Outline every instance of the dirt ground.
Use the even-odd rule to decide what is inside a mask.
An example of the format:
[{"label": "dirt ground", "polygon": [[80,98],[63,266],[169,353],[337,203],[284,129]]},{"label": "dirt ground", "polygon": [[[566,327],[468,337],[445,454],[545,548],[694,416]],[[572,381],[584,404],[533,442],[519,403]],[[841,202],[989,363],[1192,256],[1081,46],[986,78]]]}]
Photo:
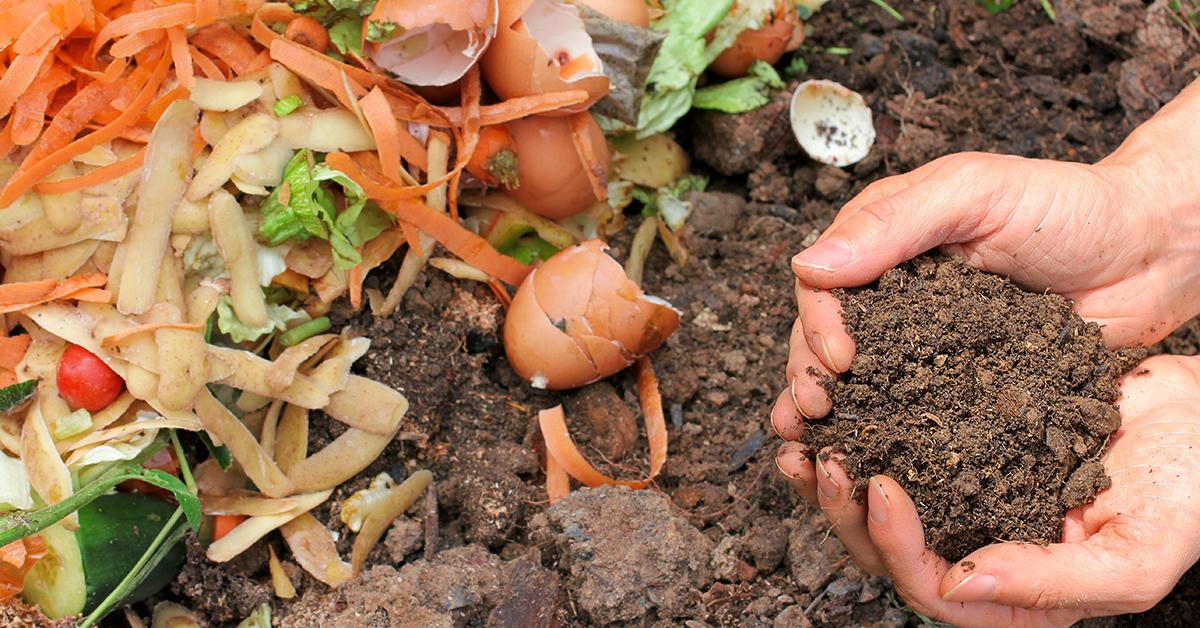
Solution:
[{"label": "dirt ground", "polygon": [[[361,314],[347,321],[374,341],[359,370],[402,391],[413,403],[400,437],[375,465],[337,493],[341,499],[383,470],[398,479],[421,467],[436,476],[436,522],[424,507],[396,526],[371,557],[366,574],[334,592],[304,575],[296,601],[276,603],[277,626],[381,626],[724,625],[754,626],[919,625],[922,621],[899,602],[885,579],[869,577],[852,565],[822,518],[792,496],[774,470],[775,437],[767,423],[769,407],[784,384],[786,342],[795,311],[787,259],[813,240],[843,202],[876,178],[905,171],[943,154],[970,149],[1085,162],[1099,159],[1189,81],[1200,64],[1195,37],[1168,19],[1164,2],[1059,0],[1054,24],[1033,0],[1022,0],[996,17],[962,0],[890,3],[907,17],[899,24],[866,0],[834,1],[814,17],[804,51],[809,78],[831,78],[863,93],[876,115],[877,146],[866,160],[844,171],[803,159],[790,134],[782,101],[745,116],[701,113],[687,121],[679,138],[714,178],[712,191],[692,197],[696,208],[685,242],[694,258],[681,270],[657,247],[647,266],[646,288],[683,311],[682,327],[653,358],[669,413],[670,459],[654,490],[635,493],[624,489],[581,490],[548,509],[533,431],[536,410],[565,400],[571,426],[585,453],[604,471],[635,478],[647,467],[644,439],[631,446],[628,436],[639,415],[631,374],[582,391],[560,395],[537,392],[521,383],[505,362],[498,330],[501,312],[490,292],[431,272],[394,318],[378,321]],[[215,624],[236,622],[268,596],[264,547],[220,568],[192,567],[173,585],[172,592]],[[1153,625],[1187,625],[1200,616],[1188,594],[1151,611]],[[1174,353],[1200,350],[1200,325],[1166,345]],[[351,537],[337,520],[336,498],[318,515],[340,533],[344,556]],[[336,423],[326,428],[312,437],[314,449],[336,436]],[[436,529],[436,547],[424,547],[426,525]],[[625,428],[600,433],[591,426],[615,422]],[[612,253],[623,260],[626,242],[617,239]]]}]

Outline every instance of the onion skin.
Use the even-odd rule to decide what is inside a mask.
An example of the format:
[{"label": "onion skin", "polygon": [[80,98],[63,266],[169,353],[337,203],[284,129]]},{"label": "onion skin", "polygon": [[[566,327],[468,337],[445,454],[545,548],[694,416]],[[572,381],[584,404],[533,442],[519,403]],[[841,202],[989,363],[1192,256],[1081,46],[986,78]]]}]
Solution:
[{"label": "onion skin", "polygon": [[[566,118],[549,116],[531,116],[506,124],[515,144],[517,163],[518,187],[506,189],[510,195],[527,209],[539,215],[553,219],[559,219],[575,215],[592,207],[597,201],[583,163],[571,137],[570,126]],[[593,145],[601,162],[608,164],[609,154],[603,132],[593,118],[588,126]]]},{"label": "onion skin", "polygon": [[576,0],[581,4],[585,5],[611,19],[645,28],[649,26],[650,15],[648,6],[644,0]]},{"label": "onion skin", "polygon": [[659,301],[649,299],[625,274],[621,266],[605,252],[606,246],[598,240],[590,240],[564,250],[530,273],[518,289],[504,324],[505,349],[510,363],[519,376],[536,387],[557,390],[579,387],[617,373],[660,346],[679,325],[679,312]]},{"label": "onion skin", "polygon": [[[736,39],[731,47],[720,54],[708,68],[714,73],[725,78],[739,78],[746,75],[750,66],[758,59],[772,65],[778,62],[786,51],[798,47],[803,40],[802,32],[797,12],[791,2],[780,2],[768,24],[759,29],[743,31]],[[798,31],[802,34],[794,40]]]}]

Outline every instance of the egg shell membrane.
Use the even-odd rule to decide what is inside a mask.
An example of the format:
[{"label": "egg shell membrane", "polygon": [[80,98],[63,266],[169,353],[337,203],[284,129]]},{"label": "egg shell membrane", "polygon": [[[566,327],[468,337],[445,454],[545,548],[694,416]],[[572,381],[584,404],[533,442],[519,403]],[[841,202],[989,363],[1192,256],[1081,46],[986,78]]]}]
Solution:
[{"label": "egg shell membrane", "polygon": [[[581,159],[575,147],[566,117],[533,116],[508,123],[508,127],[514,139],[518,156],[517,168],[521,186],[507,191],[511,196],[526,208],[535,213],[553,219],[559,219],[571,216],[592,207],[596,200]],[[593,144],[601,161],[607,162],[609,154],[603,133],[594,121],[589,125]],[[521,158],[521,155],[533,155],[532,158]]]},{"label": "egg shell membrane", "polygon": [[506,317],[504,328],[506,353],[513,369],[524,380],[531,381],[539,374],[547,379],[547,388],[558,389],[575,387],[597,380],[600,376],[592,360],[575,340],[558,328],[538,303],[532,285],[538,272],[534,270],[526,279],[516,293]]},{"label": "egg shell membrane", "polygon": [[[524,0],[502,4],[497,36],[481,60],[481,69],[489,85],[500,97],[505,99],[578,89],[586,90],[590,96],[586,102],[555,112],[560,115],[585,111],[595,102],[607,94],[611,86],[578,12],[574,7],[552,0]],[[571,60],[582,54],[591,57],[590,70],[586,67],[566,81],[560,74],[560,63],[551,60],[561,52]]]},{"label": "egg shell membrane", "polygon": [[404,32],[382,43],[371,43],[368,48],[371,58],[375,63],[397,75],[402,81],[419,86],[443,86],[459,80],[487,49],[495,34],[499,11],[497,0],[437,0],[428,3],[407,1],[388,3],[381,2],[367,20],[396,22]]},{"label": "egg shell membrane", "polygon": [[446,25],[455,30],[464,31],[479,29],[489,24],[494,31],[500,12],[497,0],[383,0],[377,3],[376,7],[368,19],[394,22],[406,30],[422,28],[438,23]]}]

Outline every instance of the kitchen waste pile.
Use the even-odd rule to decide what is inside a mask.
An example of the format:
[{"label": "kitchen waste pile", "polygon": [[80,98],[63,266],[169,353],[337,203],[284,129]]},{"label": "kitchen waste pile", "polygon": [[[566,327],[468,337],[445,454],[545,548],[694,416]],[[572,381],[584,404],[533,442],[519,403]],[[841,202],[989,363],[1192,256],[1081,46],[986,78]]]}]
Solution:
[{"label": "kitchen waste pile", "polygon": [[[396,484],[384,476],[340,505],[341,518],[356,534],[349,560],[338,555],[333,531],[311,514],[340,485],[367,467],[394,437],[409,404],[399,392],[350,371],[372,342],[332,330],[328,313],[339,298],[382,317],[396,315],[406,293],[428,267],[488,286],[508,309],[504,338],[511,365],[532,386],[554,389],[581,386],[635,365],[652,455],[646,478],[617,481],[593,469],[571,441],[560,406],[540,412],[550,500],[567,495],[571,481],[645,487],[667,460],[667,435],[650,354],[680,323],[677,311],[639,289],[646,254],[659,239],[678,265],[688,260],[679,236],[692,208],[680,197],[707,184],[667,131],[694,106],[739,113],[763,106],[785,83],[772,65],[803,42],[802,14],[816,7],[782,1],[502,0],[11,0],[0,9],[0,315],[0,600],[21,596],[50,617],[77,617],[85,626],[156,593],[179,572],[185,536],[196,534],[210,561],[228,561],[277,530],[297,563],[331,588],[353,579],[390,523],[416,501],[433,478],[422,470]],[[813,84],[817,100],[798,95],[792,116],[803,143],[839,115],[860,126],[865,105],[829,86]],[[602,243],[639,210],[642,218],[624,267],[610,257]],[[311,421],[340,421],[345,432],[319,452],[307,445]],[[269,565],[276,595],[293,596],[295,589],[273,551]],[[154,625],[187,619],[188,610],[164,601],[155,610]],[[850,145],[864,156],[873,136],[868,111]],[[364,278],[395,257],[397,274],[365,289]],[[842,164],[861,155],[827,155],[805,143],[816,159]]]}]

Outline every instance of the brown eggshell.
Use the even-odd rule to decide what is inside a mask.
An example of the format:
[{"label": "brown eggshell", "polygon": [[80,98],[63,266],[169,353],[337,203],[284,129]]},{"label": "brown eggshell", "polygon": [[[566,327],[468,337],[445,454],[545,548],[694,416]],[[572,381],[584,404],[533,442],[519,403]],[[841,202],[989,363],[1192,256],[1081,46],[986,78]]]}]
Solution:
[{"label": "brown eggshell", "polygon": [[554,389],[573,388],[619,372],[662,344],[679,324],[679,313],[664,302],[647,297],[625,275],[620,265],[605,253],[605,244],[592,240],[564,250],[530,273],[518,290],[505,322],[504,332],[506,352],[515,371],[524,379],[536,386]]},{"label": "brown eggshell", "polygon": [[366,22],[393,23],[397,25],[394,35],[382,42],[366,42],[364,37],[365,49],[373,62],[413,86],[444,86],[457,82],[483,54],[492,41],[500,14],[498,0],[392,0],[378,3]]},{"label": "brown eggshell", "polygon": [[650,17],[648,5],[642,0],[576,0],[580,3],[586,5],[605,16],[611,19],[631,24],[645,28],[649,26]]},{"label": "brown eggshell", "polygon": [[[583,164],[571,136],[569,123],[566,118],[549,116],[530,116],[507,124],[516,146],[519,187],[507,190],[509,194],[531,212],[553,219],[565,218],[589,209],[597,201]],[[609,153],[602,130],[594,120],[589,120],[589,135],[600,162],[608,164]]]},{"label": "brown eggshell", "polygon": [[[575,7],[553,0],[515,0],[502,3],[498,31],[488,50],[479,61],[484,78],[495,93],[505,99],[582,89],[588,92],[588,100],[578,105],[562,109],[550,115],[562,115],[584,111],[609,92],[610,85]],[[577,57],[581,54],[591,55],[593,68],[575,74],[567,81],[560,74],[563,60]],[[538,33],[541,43],[528,24],[541,25],[546,21],[534,19],[536,15],[545,15],[548,10],[558,17],[552,27],[543,27]]]},{"label": "brown eggshell", "polygon": [[[720,54],[709,67],[712,72],[726,78],[738,78],[746,75],[749,67],[758,59],[774,66],[790,47],[795,48],[803,39],[798,16],[792,3],[780,3],[769,23],[759,29],[743,31],[736,39],[731,47]],[[798,30],[801,34],[798,41],[792,41]]]}]

